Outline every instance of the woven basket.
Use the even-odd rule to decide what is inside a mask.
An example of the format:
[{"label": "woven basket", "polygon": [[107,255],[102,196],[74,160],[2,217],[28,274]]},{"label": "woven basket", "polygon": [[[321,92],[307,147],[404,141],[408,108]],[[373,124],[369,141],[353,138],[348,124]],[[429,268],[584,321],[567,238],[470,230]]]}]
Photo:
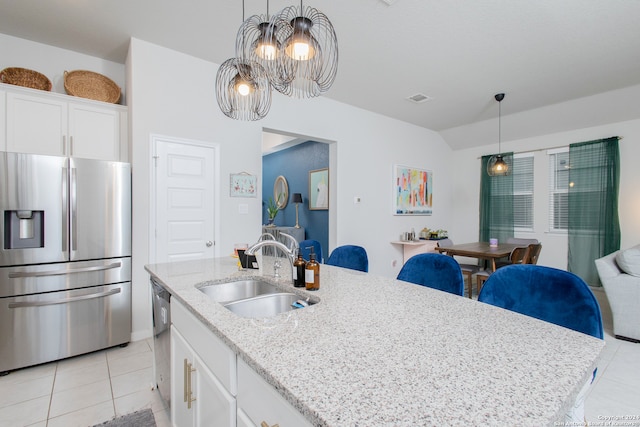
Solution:
[{"label": "woven basket", "polygon": [[36,71],[28,69],[16,67],[9,67],[11,68],[6,68],[0,72],[0,81],[3,83],[21,86],[36,89],[47,91],[51,91],[52,87],[51,81],[44,75]]},{"label": "woven basket", "polygon": [[76,71],[64,72],[64,85],[66,92],[70,95],[111,103],[117,103],[121,95],[120,87],[114,82],[105,76],[94,72],[83,70],[74,70]]}]

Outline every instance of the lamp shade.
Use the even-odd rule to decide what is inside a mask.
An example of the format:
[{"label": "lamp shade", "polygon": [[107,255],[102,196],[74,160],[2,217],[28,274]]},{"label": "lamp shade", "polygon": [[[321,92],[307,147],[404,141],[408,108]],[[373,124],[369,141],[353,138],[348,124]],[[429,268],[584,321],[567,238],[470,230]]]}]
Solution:
[{"label": "lamp shade", "polygon": [[216,94],[218,103],[221,110],[226,116],[235,119],[252,121],[264,118],[267,114],[271,105],[271,88],[266,73],[260,64],[247,60],[232,58],[224,62],[220,67],[216,76]]},{"label": "lamp shade", "polygon": [[300,7],[292,6],[286,7],[270,20],[270,24],[273,28],[272,32],[280,43],[280,53],[279,74],[277,79],[271,81],[274,88],[285,95],[297,98],[309,98],[316,97],[329,90],[337,76],[338,58],[338,48],[337,37],[332,24],[326,15],[314,8],[308,7],[303,7],[301,2]]},{"label": "lamp shade", "polygon": [[[245,20],[238,30],[236,41],[236,57],[242,60],[260,64],[266,72],[269,82],[274,87],[283,87],[290,83],[290,75],[296,71],[296,64],[294,59],[282,55],[282,46],[288,33],[279,32],[277,22],[272,22],[267,15],[254,15]],[[243,73],[244,69],[239,71]]]},{"label": "lamp shade", "polygon": [[293,196],[293,200],[292,198],[293,203],[301,203],[303,202],[302,195],[301,193],[294,193]]}]

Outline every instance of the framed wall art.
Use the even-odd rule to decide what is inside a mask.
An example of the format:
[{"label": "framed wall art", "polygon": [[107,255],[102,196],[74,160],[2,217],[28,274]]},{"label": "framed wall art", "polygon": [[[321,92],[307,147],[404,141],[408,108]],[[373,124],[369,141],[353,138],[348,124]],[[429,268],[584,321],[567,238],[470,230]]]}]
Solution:
[{"label": "framed wall art", "polygon": [[230,174],[230,197],[257,197],[257,176],[244,172],[234,174]]},{"label": "framed wall art", "polygon": [[326,169],[313,170],[309,172],[309,210],[328,210],[329,206],[329,171],[327,167]]},{"label": "framed wall art", "polygon": [[394,215],[432,215],[433,177],[432,171],[399,165],[395,165],[393,181],[394,185]]}]

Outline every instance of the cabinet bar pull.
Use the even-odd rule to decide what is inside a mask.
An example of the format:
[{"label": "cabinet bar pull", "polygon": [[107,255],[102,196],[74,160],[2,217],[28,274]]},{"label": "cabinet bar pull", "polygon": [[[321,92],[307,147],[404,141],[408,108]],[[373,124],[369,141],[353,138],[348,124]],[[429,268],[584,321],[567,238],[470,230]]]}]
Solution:
[{"label": "cabinet bar pull", "polygon": [[183,370],[183,401],[187,403],[188,387],[188,381],[187,379],[189,374],[188,369],[188,363],[186,358],[184,359]]},{"label": "cabinet bar pull", "polygon": [[269,425],[266,421],[262,421],[260,426],[263,427],[279,427],[279,424],[274,424],[273,426],[269,426]]},{"label": "cabinet bar pull", "polygon": [[62,153],[65,157],[66,155],[66,137],[64,134],[62,137]]},{"label": "cabinet bar pull", "polygon": [[192,404],[191,406],[192,402],[196,401],[196,397],[193,397],[192,383],[191,376],[192,372],[195,372],[196,369],[192,367],[192,363],[188,363],[188,378],[187,376],[188,387],[187,408],[191,410]]}]

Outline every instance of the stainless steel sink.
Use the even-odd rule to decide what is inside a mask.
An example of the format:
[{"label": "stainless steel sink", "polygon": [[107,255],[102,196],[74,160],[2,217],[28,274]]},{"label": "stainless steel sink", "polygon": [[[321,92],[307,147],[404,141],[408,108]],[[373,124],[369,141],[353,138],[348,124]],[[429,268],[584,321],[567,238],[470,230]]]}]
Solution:
[{"label": "stainless steel sink", "polygon": [[241,280],[216,284],[209,284],[199,288],[198,289],[213,300],[217,302],[223,303],[251,298],[256,296],[281,292],[277,287],[270,283],[257,279],[248,279],[246,280]]},{"label": "stainless steel sink", "polygon": [[[251,318],[259,318],[272,317],[284,312],[295,309],[293,305],[296,301],[303,300],[300,296],[292,293],[277,293],[258,296],[251,298],[235,301],[224,304],[225,307],[234,313],[242,317]],[[315,303],[308,300],[307,304],[311,305]]]}]

